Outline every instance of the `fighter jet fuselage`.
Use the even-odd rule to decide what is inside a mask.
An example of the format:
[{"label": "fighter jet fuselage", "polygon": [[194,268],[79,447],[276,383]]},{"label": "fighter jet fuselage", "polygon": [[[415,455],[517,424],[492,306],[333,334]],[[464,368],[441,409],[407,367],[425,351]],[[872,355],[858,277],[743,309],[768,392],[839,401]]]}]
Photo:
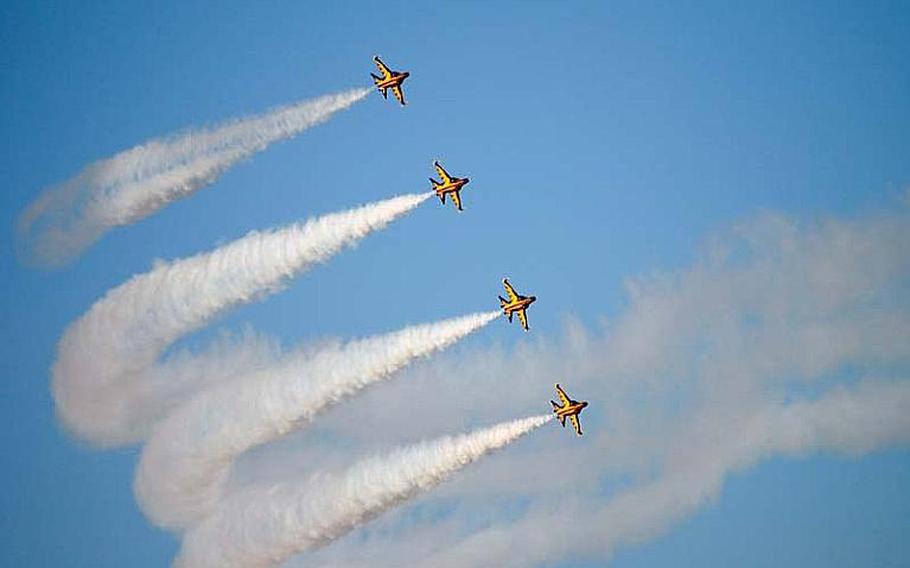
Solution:
[{"label": "fighter jet fuselage", "polygon": [[409,72],[395,73],[393,72],[392,76],[386,79],[381,80],[375,83],[375,86],[380,89],[396,87],[401,85],[405,79],[409,78]]},{"label": "fighter jet fuselage", "polygon": [[451,182],[434,186],[434,190],[437,194],[439,196],[450,193],[458,192],[470,181],[469,178],[453,178]]},{"label": "fighter jet fuselage", "polygon": [[578,415],[589,403],[585,401],[581,401],[554,410],[558,418],[559,417],[567,417],[573,415]]},{"label": "fighter jet fuselage", "polygon": [[536,301],[536,296],[530,296],[528,297],[523,297],[508,303],[502,306],[505,314],[508,315],[514,312],[526,309],[534,302]]}]

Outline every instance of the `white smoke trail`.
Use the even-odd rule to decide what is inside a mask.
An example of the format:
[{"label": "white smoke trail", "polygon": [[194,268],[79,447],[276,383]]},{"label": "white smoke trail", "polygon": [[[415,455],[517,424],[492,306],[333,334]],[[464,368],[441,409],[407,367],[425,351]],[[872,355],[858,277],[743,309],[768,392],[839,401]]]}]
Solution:
[{"label": "white smoke trail", "polygon": [[73,178],[47,190],[23,212],[19,220],[19,232],[37,263],[51,266],[60,265],[75,257],[110,229],[143,219],[176,200],[187,196],[212,183],[230,167],[278,141],[295,136],[366,97],[372,89],[360,88],[304,101],[271,110],[263,114],[230,121],[214,127],[194,130],[164,138],[155,139],[88,166]]},{"label": "white smoke trail", "polygon": [[163,351],[178,338],[198,328],[227,309],[278,289],[290,278],[355,243],[371,232],[380,229],[426,200],[432,193],[400,196],[339,213],[330,214],[270,232],[255,232],[210,252],[169,263],[161,263],[149,272],[136,276],[108,293],[66,331],[58,346],[58,357],[53,367],[52,389],[58,413],[65,425],[77,436],[105,447],[134,442],[144,437],[149,427],[163,412],[162,402],[143,380]]},{"label": "white smoke trail", "polygon": [[[571,322],[561,342],[545,341],[508,352],[480,348],[448,362],[444,356],[415,371],[423,380],[394,382],[345,407],[350,414],[388,406],[405,395],[422,409],[422,427],[433,430],[459,419],[468,404],[474,413],[514,412],[542,398],[530,385],[543,385],[558,377],[571,391],[592,402],[582,452],[544,435],[484,466],[482,474],[440,490],[423,504],[437,513],[447,504],[459,504],[438,515],[390,515],[349,538],[295,560],[287,566],[399,566],[405,557],[409,566],[447,568],[548,566],[570,557],[603,565],[618,549],[654,539],[722,494],[726,478],[776,456],[814,456],[821,452],[852,456],[910,445],[910,280],[910,209],[902,207],[856,218],[800,222],[766,213],[717,235],[690,266],[628,282],[628,302],[600,334]],[[407,416],[383,415],[383,427],[340,419],[322,425],[326,436],[348,441],[338,454],[382,443],[405,427]],[[522,484],[511,474],[533,465],[547,482]],[[484,384],[487,396],[479,398],[460,386],[467,375]],[[860,536],[867,532],[860,519],[853,528]],[[519,514],[502,503],[521,503]],[[833,507],[842,506],[842,499],[832,495]]]},{"label": "white smoke trail", "polygon": [[305,482],[289,483],[251,488],[224,502],[218,510],[187,533],[175,565],[185,568],[216,566],[272,566],[299,552],[324,545],[338,538],[364,522],[439,484],[452,474],[485,455],[508,444],[551,420],[553,415],[543,415],[504,423],[458,436],[444,438],[399,449],[388,455],[365,459],[337,476],[326,475],[316,476]]},{"label": "white smoke trail", "polygon": [[[786,404],[770,404],[752,414],[732,420],[718,411],[703,425],[688,430],[684,442],[685,448],[677,448],[673,460],[655,480],[622,491],[600,508],[573,500],[563,509],[537,512],[509,527],[494,527],[476,534],[457,545],[422,560],[411,559],[411,565],[427,568],[462,568],[494,565],[512,568],[541,565],[570,550],[579,557],[587,555],[605,560],[620,546],[646,541],[666,531],[670,525],[689,515],[719,494],[727,476],[777,454],[800,454],[825,450],[847,455],[862,455],[872,450],[910,443],[910,382],[904,379],[888,383],[867,380],[854,388],[837,388],[816,400]],[[520,550],[515,550],[514,542],[524,543]],[[570,525],[560,521],[568,518],[574,519]]]},{"label": "white smoke trail", "polygon": [[174,411],[156,427],[142,454],[135,481],[136,498],[147,516],[158,525],[175,529],[184,528],[209,514],[225,496],[233,459],[245,451],[278,438],[305,422],[327,407],[341,401],[368,386],[392,376],[413,360],[442,350],[489,323],[500,315],[498,311],[479,313],[429,324],[411,326],[399,331],[321,350],[315,354],[296,353],[268,368],[213,387]]}]

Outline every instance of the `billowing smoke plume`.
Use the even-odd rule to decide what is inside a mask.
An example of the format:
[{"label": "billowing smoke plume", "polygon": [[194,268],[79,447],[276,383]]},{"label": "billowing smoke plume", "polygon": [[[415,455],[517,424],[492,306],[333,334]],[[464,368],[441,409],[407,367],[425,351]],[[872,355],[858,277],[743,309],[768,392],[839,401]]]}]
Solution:
[{"label": "billowing smoke plume", "polygon": [[175,410],[157,427],[143,451],[135,483],[137,499],[145,512],[157,524],[170,528],[183,528],[209,514],[224,496],[233,459],[245,451],[278,438],[312,419],[317,413],[372,384],[392,376],[410,362],[445,348],[492,321],[501,313],[497,311],[475,314],[436,323],[412,326],[396,332],[319,350],[315,353],[295,353],[272,366],[215,386]]},{"label": "billowing smoke plume", "polygon": [[67,330],[59,343],[57,360],[54,365],[52,389],[58,413],[68,428],[79,437],[102,446],[113,446],[137,441],[145,436],[151,423],[159,417],[173,398],[156,390],[164,381],[149,381],[149,373],[154,374],[156,362],[164,350],[178,338],[202,326],[225,310],[279,289],[288,279],[355,243],[372,231],[380,229],[426,200],[432,193],[401,196],[339,213],[331,214],[273,231],[255,232],[210,252],[169,263],[160,263],[149,272],[136,276],[109,292]]},{"label": "billowing smoke plume", "polygon": [[[386,335],[279,356],[274,344],[254,336],[243,339],[238,350],[219,343],[200,354],[160,359],[171,344],[232,307],[277,290],[291,278],[416,207],[431,194],[403,196],[268,232],[254,233],[210,252],[158,266],[112,290],[66,330],[53,371],[53,392],[62,421],[81,438],[107,447],[151,438],[143,453],[134,488],[142,507],[157,524],[184,531],[179,566],[268,566],[323,546],[437,484],[461,468],[552,419],[548,416],[533,417],[401,449],[362,461],[336,475],[319,470],[336,455],[374,447],[414,419],[404,413],[369,414],[403,400],[422,409],[421,431],[432,432],[462,421],[465,407],[476,413],[523,412],[545,400],[552,381],[562,380],[573,394],[593,402],[579,445],[542,437],[529,454],[514,453],[486,463],[481,482],[458,484],[455,510],[422,523],[423,543],[405,530],[387,533],[411,538],[375,541],[368,526],[347,559],[344,540],[300,560],[318,563],[331,548],[330,565],[400,565],[403,556],[414,566],[531,566],[558,560],[568,553],[605,559],[618,546],[652,538],[717,494],[728,474],[769,456],[826,450],[855,454],[910,441],[910,303],[909,217],[907,211],[854,221],[829,220],[806,228],[771,214],[740,226],[692,267],[629,284],[629,304],[601,337],[571,323],[563,343],[540,341],[511,354],[492,349],[424,368],[433,380],[388,382],[384,389],[363,389],[393,376],[414,359],[441,350],[497,317],[491,312],[412,327]],[[347,444],[321,448],[314,473],[275,484],[256,477],[238,487],[232,469],[241,453],[276,440],[342,400],[357,418],[334,425]],[[110,202],[129,212],[118,199],[139,193],[124,181]],[[478,512],[490,521],[481,526],[458,517]],[[484,396],[463,387],[465,377],[484,386]],[[502,503],[512,498],[522,505],[503,516]],[[209,154],[221,158],[232,153],[212,142]],[[534,467],[533,480],[514,474]],[[254,136],[237,147],[256,148]],[[332,415],[320,425],[332,431]],[[161,170],[148,179],[168,178]]]},{"label": "billowing smoke plume", "polygon": [[274,109],[264,114],[235,120],[209,128],[200,129],[150,141],[88,166],[73,178],[49,189],[27,208],[19,220],[19,232],[36,263],[52,266],[62,264],[73,258],[112,228],[132,223],[148,216],[176,200],[187,196],[213,182],[230,167],[275,142],[295,136],[364,98],[371,89],[355,89]]},{"label": "billowing smoke plume", "polygon": [[[385,515],[350,538],[288,562],[288,566],[393,567],[407,557],[409,565],[424,567],[530,567],[557,564],[568,556],[603,564],[619,548],[656,538],[721,494],[726,478],[774,456],[807,456],[821,452],[852,456],[910,444],[910,282],[910,211],[905,205],[852,219],[825,218],[815,222],[799,222],[774,214],[759,215],[715,236],[691,265],[628,282],[625,307],[598,330],[570,319],[561,340],[550,337],[514,350],[479,348],[453,359],[443,356],[411,372],[416,375],[371,391],[345,405],[345,412],[368,418],[359,423],[330,415],[320,424],[323,436],[347,440],[344,448],[319,447],[320,458],[331,462],[393,440],[409,428],[408,417],[384,414],[381,429],[370,413],[405,397],[422,408],[421,428],[432,433],[464,418],[465,407],[478,416],[517,412],[543,400],[556,380],[592,404],[582,417],[586,436],[572,444],[557,436],[538,436],[498,459],[485,462],[457,483],[444,487],[404,513]],[[466,376],[485,386],[483,398],[461,387]],[[534,479],[523,483],[513,472],[534,468]]]},{"label": "billowing smoke plume", "polygon": [[[268,232],[255,232],[205,254],[161,264],[114,289],[69,327],[59,344],[59,355],[53,369],[53,390],[59,415],[72,431],[88,441],[107,446],[136,442],[155,432],[144,451],[137,474],[136,494],[152,519],[168,528],[189,529],[204,537],[206,531],[194,529],[227,503],[242,503],[245,495],[258,491],[257,486],[232,496],[225,491],[233,460],[243,452],[281,437],[325,408],[391,376],[412,361],[445,348],[497,318],[499,310],[406,328],[386,335],[312,349],[302,348],[282,358],[276,345],[252,334],[239,342],[222,340],[200,354],[181,353],[161,362],[162,353],[180,337],[199,328],[228,309],[279,289],[287,280],[411,210],[433,194],[407,195]],[[414,492],[439,482],[448,473],[547,421],[546,417],[518,422],[408,450],[433,457],[434,451],[454,453],[421,474],[398,465],[403,481],[413,485],[407,492],[390,484],[368,509],[357,514],[339,502],[334,526],[322,525],[322,541]],[[377,468],[373,459],[360,465],[367,471]],[[289,552],[260,550],[266,557]],[[345,479],[354,480],[359,473],[352,470]],[[346,482],[330,490],[346,489]]]},{"label": "billowing smoke plume", "polygon": [[388,455],[364,459],[339,475],[321,474],[301,483],[288,483],[250,488],[224,502],[218,510],[187,533],[176,565],[185,568],[215,566],[272,566],[299,552],[327,544],[368,520],[420,493],[436,486],[456,471],[548,422],[552,414],[516,420],[468,433],[402,448]]},{"label": "billowing smoke plume", "polygon": [[[663,474],[649,482],[622,491],[600,508],[573,498],[554,510],[532,514],[512,525],[479,532],[455,546],[413,563],[422,568],[469,568],[493,565],[514,568],[545,564],[562,552],[601,558],[609,558],[619,546],[639,543],[659,535],[718,495],[728,474],[752,466],[758,461],[776,454],[799,455],[811,451],[825,450],[850,455],[857,455],[877,449],[910,442],[910,379],[893,383],[867,382],[853,389],[839,388],[817,400],[790,404],[771,404],[749,415],[719,417],[719,411],[686,431],[686,447],[674,447],[672,457]],[[565,519],[573,519],[572,524],[560,523]],[[515,550],[514,542],[524,543]]]}]

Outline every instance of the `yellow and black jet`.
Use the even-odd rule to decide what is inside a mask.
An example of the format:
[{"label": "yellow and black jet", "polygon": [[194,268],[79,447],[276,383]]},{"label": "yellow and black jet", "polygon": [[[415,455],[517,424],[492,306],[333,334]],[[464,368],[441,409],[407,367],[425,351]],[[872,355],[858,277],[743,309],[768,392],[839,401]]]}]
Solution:
[{"label": "yellow and black jet", "polygon": [[470,181],[469,178],[461,178],[450,176],[438,161],[434,161],[434,166],[438,175],[439,175],[442,181],[436,181],[433,177],[429,178],[433,189],[444,205],[446,196],[451,195],[452,201],[458,211],[463,211],[460,195],[461,189]]},{"label": "yellow and black jet", "polygon": [[532,303],[536,301],[536,296],[523,296],[518,294],[509,282],[507,278],[503,278],[502,282],[508,296],[508,300],[499,295],[500,306],[511,323],[513,315],[517,314],[522,326],[525,331],[529,331],[526,310]]},{"label": "yellow and black jet", "polygon": [[391,89],[395,97],[402,106],[406,104],[401,86],[404,80],[409,77],[409,72],[399,72],[390,70],[380,59],[378,56],[374,56],[373,60],[382,75],[381,77],[371,73],[374,83],[377,88],[382,94],[384,98],[387,98],[387,90]]},{"label": "yellow and black jet", "polygon": [[560,385],[556,383],[555,388],[561,403],[559,405],[554,401],[550,400],[553,410],[563,427],[565,427],[565,421],[568,416],[577,434],[582,435],[579,419],[579,415],[584,408],[589,404],[585,401],[577,401],[570,399]]}]

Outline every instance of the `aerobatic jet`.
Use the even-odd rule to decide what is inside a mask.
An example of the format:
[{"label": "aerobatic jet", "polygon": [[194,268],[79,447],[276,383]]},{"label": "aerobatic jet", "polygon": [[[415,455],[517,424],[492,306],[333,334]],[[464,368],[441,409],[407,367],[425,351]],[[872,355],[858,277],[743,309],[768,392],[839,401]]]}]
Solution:
[{"label": "aerobatic jet", "polygon": [[563,427],[565,427],[565,421],[568,416],[577,434],[582,435],[579,419],[579,414],[589,403],[585,401],[577,401],[570,399],[560,385],[556,384],[555,386],[561,405],[551,400],[553,410]]},{"label": "aerobatic jet", "polygon": [[536,301],[536,296],[523,296],[518,294],[509,282],[507,278],[503,278],[502,282],[508,296],[508,300],[499,295],[500,306],[511,323],[513,315],[517,314],[522,326],[525,331],[529,330],[526,311],[531,304]]},{"label": "aerobatic jet", "polygon": [[409,77],[409,72],[399,72],[390,70],[381,60],[378,56],[374,56],[373,60],[382,75],[381,77],[371,73],[374,83],[378,90],[382,93],[383,97],[387,99],[387,90],[391,89],[395,97],[402,106],[406,104],[401,86],[404,80]]},{"label": "aerobatic jet", "polygon": [[458,211],[463,211],[460,195],[461,189],[470,181],[469,178],[461,178],[450,176],[438,161],[434,161],[434,166],[442,181],[436,181],[433,177],[429,178],[433,189],[443,204],[445,203],[446,195],[451,195],[452,201]]}]

